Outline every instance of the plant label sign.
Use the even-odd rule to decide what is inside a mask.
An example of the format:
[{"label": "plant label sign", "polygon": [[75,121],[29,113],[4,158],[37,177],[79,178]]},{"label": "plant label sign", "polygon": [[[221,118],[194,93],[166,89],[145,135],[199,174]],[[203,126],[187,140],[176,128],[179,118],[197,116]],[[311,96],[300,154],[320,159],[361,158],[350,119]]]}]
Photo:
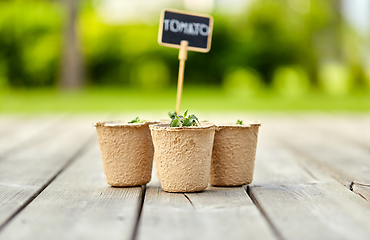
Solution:
[{"label": "plant label sign", "polygon": [[200,52],[209,52],[211,44],[212,31],[213,27],[213,20],[212,16],[189,13],[173,10],[164,10],[161,15],[158,39],[159,44],[164,46],[176,48],[180,48],[180,43],[184,40],[188,42],[187,50],[195,51]]}]

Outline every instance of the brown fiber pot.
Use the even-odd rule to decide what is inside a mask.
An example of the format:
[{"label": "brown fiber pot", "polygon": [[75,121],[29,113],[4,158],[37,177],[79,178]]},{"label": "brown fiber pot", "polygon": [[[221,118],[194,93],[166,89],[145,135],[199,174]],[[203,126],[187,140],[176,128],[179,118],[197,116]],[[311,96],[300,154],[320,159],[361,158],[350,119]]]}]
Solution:
[{"label": "brown fiber pot", "polygon": [[212,161],[209,181],[211,185],[218,186],[238,186],[252,183],[256,151],[258,134],[260,123],[251,123],[247,125],[223,125],[217,126],[212,153]]},{"label": "brown fiber pot", "polygon": [[149,128],[149,124],[153,124],[158,122],[150,122],[129,124],[120,122],[99,122],[94,124],[96,128],[102,159],[105,174],[107,183],[112,186],[122,187],[143,185],[149,182],[151,178],[152,165],[154,150]]},{"label": "brown fiber pot", "polygon": [[197,192],[207,189],[210,169],[212,149],[215,131],[215,125],[211,124],[204,125],[197,127],[169,127],[169,124],[150,125],[154,148],[155,148],[154,157],[158,175],[163,190],[169,192]]}]

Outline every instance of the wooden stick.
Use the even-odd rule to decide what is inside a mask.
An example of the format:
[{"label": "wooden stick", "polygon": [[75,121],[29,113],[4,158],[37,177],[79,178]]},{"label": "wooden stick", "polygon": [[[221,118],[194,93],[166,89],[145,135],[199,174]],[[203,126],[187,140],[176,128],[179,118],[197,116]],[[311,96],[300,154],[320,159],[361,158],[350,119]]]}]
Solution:
[{"label": "wooden stick", "polygon": [[180,110],[181,101],[183,84],[184,76],[185,60],[186,62],[187,57],[187,53],[188,41],[182,40],[180,44],[179,57],[178,57],[180,61],[179,66],[178,82],[177,95],[176,109],[176,113],[179,114]]}]

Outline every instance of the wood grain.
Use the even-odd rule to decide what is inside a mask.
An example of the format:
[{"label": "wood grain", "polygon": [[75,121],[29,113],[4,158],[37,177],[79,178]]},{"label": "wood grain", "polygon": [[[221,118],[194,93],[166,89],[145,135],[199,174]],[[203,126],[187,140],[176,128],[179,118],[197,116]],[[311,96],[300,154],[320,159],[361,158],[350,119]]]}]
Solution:
[{"label": "wood grain", "polygon": [[165,192],[159,187],[160,183],[155,168],[153,168],[152,181],[148,184],[138,230],[138,239],[210,239],[214,240],[221,239],[277,239],[267,222],[246,193],[243,187],[226,188],[208,187],[204,192],[196,193],[169,193]]},{"label": "wood grain", "polygon": [[51,127],[56,124],[56,122],[62,118],[62,115],[50,116],[51,115],[30,116],[22,116],[14,117],[9,117],[1,118],[0,125],[0,162],[4,154],[9,154],[10,150],[15,150],[21,143],[23,148],[25,148],[35,142],[38,137],[43,135],[45,133],[42,131],[47,131],[49,127]]},{"label": "wood grain", "polygon": [[70,162],[81,149],[87,141],[93,137],[94,131],[89,120],[82,118],[75,119],[70,117],[44,134],[49,137],[42,136],[31,146],[25,149],[20,148],[12,154],[3,159],[0,163],[0,226],[4,224],[10,218],[26,205],[44,188],[48,185],[51,180]]},{"label": "wood grain", "polygon": [[138,231],[138,239],[240,239],[276,239],[273,234],[267,223],[263,218],[261,214],[241,187],[235,188],[216,188],[210,187],[203,192],[191,194],[171,193],[166,193],[159,187],[153,187],[149,186],[147,189]]},{"label": "wood grain", "polygon": [[[268,125],[268,129],[279,141],[283,141],[293,151],[297,152],[303,156],[309,164],[314,164],[321,168],[340,182],[349,188],[350,184],[354,181],[365,183],[370,183],[370,157],[368,150],[342,137],[323,131],[319,128],[311,124],[308,124],[297,119],[283,121],[273,122]],[[358,124],[357,126],[360,128],[363,126]]]},{"label": "wood grain", "polygon": [[312,183],[316,183],[323,180],[330,181],[326,176],[306,168],[302,164],[299,157],[291,152],[285,147],[273,138],[267,128],[263,126],[260,129],[259,138],[257,148],[255,167],[254,176],[252,184],[253,186],[258,185],[270,185],[291,184]]},{"label": "wood grain", "polygon": [[352,142],[359,146],[370,149],[370,116],[368,115],[357,114],[349,115],[342,115],[334,114],[330,115],[324,114],[326,115],[310,116],[303,116],[302,118],[309,123],[310,123],[321,129],[339,137],[347,141]]},{"label": "wood grain", "polygon": [[[334,129],[347,124],[345,117],[338,119],[336,125],[329,126],[331,116],[312,118],[285,115],[251,119],[262,121],[255,165],[254,180],[248,188],[248,195],[243,187],[229,188],[208,187],[205,192],[186,194],[165,193],[161,188],[155,170],[146,191],[136,239],[370,239],[370,205],[369,169],[370,165],[368,147],[359,143],[367,141],[366,132],[356,138],[366,127],[366,116],[359,119],[349,116],[352,121],[351,131]],[[91,123],[104,118],[70,116],[57,124],[45,118],[45,123],[50,123],[49,127],[42,128],[42,124],[30,121],[29,126],[39,126],[39,131],[28,130],[31,135],[9,131],[0,125],[0,132],[14,134],[14,141],[22,139],[3,155],[0,161],[0,240],[19,239],[133,239],[143,188],[111,188],[105,182],[96,138]],[[0,121],[8,124],[21,118],[16,117],[11,121]],[[6,142],[4,136],[0,134],[0,141]],[[227,121],[231,116],[221,116]]]},{"label": "wood grain", "polygon": [[358,196],[342,186],[338,183],[320,183],[316,184],[310,184],[288,185],[274,186],[252,187],[250,193],[271,222],[278,230],[284,239],[336,239],[369,239],[370,233],[370,205]]},{"label": "wood grain", "polygon": [[365,200],[370,201],[370,184],[364,184],[356,182],[353,182],[351,185],[351,190],[355,193],[359,195],[365,199]]},{"label": "wood grain", "polygon": [[123,188],[115,188],[111,187],[106,183],[100,156],[99,148],[97,141],[93,141],[82,155],[71,165],[66,169],[39,195],[0,232],[0,239],[94,239],[131,239],[138,215],[137,214],[140,206],[141,187]]},{"label": "wood grain", "polygon": [[341,166],[331,156],[338,156],[335,152],[330,155],[330,149],[341,148],[347,145],[335,145],[341,143],[338,139],[336,144],[326,143],[329,139],[321,134],[319,129],[312,128],[301,123],[293,116],[289,119],[274,120],[265,124],[265,135],[261,132],[261,142],[257,155],[256,178],[249,190],[249,194],[271,224],[283,239],[369,239],[370,231],[368,227],[370,223],[370,205],[359,196],[355,194],[335,180],[327,169],[323,169],[320,164],[325,161],[325,157],[335,168]]}]

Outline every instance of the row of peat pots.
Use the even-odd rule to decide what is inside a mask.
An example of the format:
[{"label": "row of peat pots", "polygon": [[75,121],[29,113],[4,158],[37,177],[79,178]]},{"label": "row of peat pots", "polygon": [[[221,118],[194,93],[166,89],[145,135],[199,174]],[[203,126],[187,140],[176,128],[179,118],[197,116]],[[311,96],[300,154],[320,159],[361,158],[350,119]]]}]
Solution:
[{"label": "row of peat pots", "polygon": [[215,186],[238,186],[252,183],[259,125],[258,122],[240,125],[217,125],[209,123],[203,123],[199,126],[181,127],[172,127],[168,124],[157,122],[132,123],[112,122],[99,122],[94,124],[96,128],[107,183],[116,187],[122,187],[143,185],[149,182],[151,178],[153,156],[155,162],[158,176],[163,190],[169,192],[197,192],[206,189],[209,183]]}]

